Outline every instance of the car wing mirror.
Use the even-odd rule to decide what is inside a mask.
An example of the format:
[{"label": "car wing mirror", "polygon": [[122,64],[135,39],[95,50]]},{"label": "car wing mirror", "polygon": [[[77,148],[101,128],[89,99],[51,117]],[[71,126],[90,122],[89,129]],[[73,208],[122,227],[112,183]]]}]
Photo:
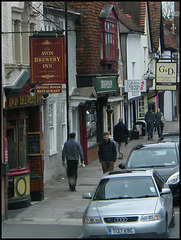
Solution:
[{"label": "car wing mirror", "polygon": [[91,199],[92,198],[91,193],[83,193],[82,196],[82,198],[87,199]]},{"label": "car wing mirror", "polygon": [[121,169],[126,169],[126,167],[124,163],[122,163],[117,166]]},{"label": "car wing mirror", "polygon": [[170,194],[171,192],[172,191],[168,188],[163,188],[161,194],[161,195]]}]

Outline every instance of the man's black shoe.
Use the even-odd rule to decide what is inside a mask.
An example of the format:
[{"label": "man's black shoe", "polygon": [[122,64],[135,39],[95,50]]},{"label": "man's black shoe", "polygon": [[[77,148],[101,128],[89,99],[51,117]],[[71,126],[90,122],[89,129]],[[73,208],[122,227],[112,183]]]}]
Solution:
[{"label": "man's black shoe", "polygon": [[75,189],[71,189],[72,192],[75,192],[77,190]]}]

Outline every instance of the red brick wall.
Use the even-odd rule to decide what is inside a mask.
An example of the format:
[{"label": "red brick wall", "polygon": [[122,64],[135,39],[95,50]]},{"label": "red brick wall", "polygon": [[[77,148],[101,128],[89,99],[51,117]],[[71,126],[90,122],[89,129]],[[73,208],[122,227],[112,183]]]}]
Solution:
[{"label": "red brick wall", "polygon": [[[75,9],[81,14],[80,21],[76,26],[77,32],[77,47],[76,51],[77,57],[77,74],[95,74],[114,73],[118,73],[118,47],[117,30],[116,32],[116,57],[117,61],[109,67],[102,64],[100,58],[100,45],[101,29],[100,24],[101,22],[99,16],[104,5],[105,4],[110,4],[117,5],[117,2],[101,2],[103,1],[98,2],[90,1],[92,2],[87,2],[81,1],[83,2],[71,2],[72,5],[74,5]],[[117,29],[117,23],[115,28]]]},{"label": "red brick wall", "polygon": [[178,37],[180,33],[180,23],[179,25],[180,21],[180,3],[181,2],[177,1],[173,4],[175,4],[175,11],[174,20],[175,28],[176,26],[175,32],[177,35]]},{"label": "red brick wall", "polygon": [[93,160],[98,158],[98,145],[96,145],[96,146],[89,149],[88,150],[88,163],[92,161]]},{"label": "red brick wall", "polygon": [[159,47],[159,39],[160,33],[159,35],[160,31],[160,19],[161,15],[160,17],[161,2],[159,1],[152,1],[151,3],[149,0],[148,5],[149,3],[150,18],[151,30],[152,38],[152,42],[154,50],[155,52]]}]

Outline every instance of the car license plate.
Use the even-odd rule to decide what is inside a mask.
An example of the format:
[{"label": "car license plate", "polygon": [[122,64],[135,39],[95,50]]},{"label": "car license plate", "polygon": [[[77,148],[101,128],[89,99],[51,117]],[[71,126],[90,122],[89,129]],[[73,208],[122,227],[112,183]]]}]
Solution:
[{"label": "car license plate", "polygon": [[114,235],[129,234],[134,234],[135,233],[135,229],[133,228],[108,228],[108,234],[110,235]]}]

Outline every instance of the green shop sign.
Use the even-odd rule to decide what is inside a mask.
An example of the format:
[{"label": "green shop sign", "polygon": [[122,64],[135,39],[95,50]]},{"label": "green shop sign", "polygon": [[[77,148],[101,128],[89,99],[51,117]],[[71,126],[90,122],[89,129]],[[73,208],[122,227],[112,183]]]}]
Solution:
[{"label": "green shop sign", "polygon": [[96,77],[96,89],[97,93],[101,93],[108,92],[116,91],[117,85],[117,76],[113,76],[111,77]]}]

